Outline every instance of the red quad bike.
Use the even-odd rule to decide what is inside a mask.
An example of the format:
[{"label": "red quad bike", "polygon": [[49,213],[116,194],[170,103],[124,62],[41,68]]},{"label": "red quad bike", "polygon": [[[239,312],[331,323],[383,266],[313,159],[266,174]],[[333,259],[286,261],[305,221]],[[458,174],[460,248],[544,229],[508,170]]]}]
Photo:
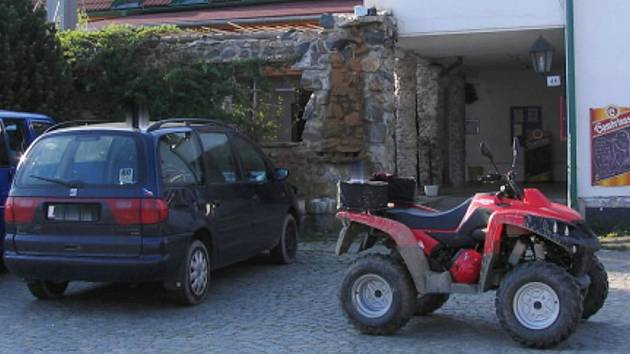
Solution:
[{"label": "red quad bike", "polygon": [[[390,334],[398,330],[414,315],[426,315],[440,308],[448,300],[450,293],[477,294],[496,289],[495,308],[500,323],[513,339],[529,347],[544,348],[554,346],[572,334],[580,320],[594,315],[604,304],[608,291],[607,273],[595,254],[600,245],[596,236],[577,212],[563,205],[550,202],[538,189],[522,189],[515,183],[513,170],[501,176],[498,172],[482,177],[485,182],[502,182],[498,193],[480,193],[450,211],[437,211],[414,203],[415,181],[382,175],[379,179],[388,181],[340,182],[339,187],[339,210],[336,216],[344,223],[336,247],[337,255],[347,253],[355,238],[361,237],[359,253],[381,243],[389,250],[389,254],[366,252],[349,265],[340,289],[340,302],[345,314],[359,331],[368,334]],[[490,150],[483,142],[480,149],[496,168]],[[518,146],[514,144],[512,170],[515,164]]]}]

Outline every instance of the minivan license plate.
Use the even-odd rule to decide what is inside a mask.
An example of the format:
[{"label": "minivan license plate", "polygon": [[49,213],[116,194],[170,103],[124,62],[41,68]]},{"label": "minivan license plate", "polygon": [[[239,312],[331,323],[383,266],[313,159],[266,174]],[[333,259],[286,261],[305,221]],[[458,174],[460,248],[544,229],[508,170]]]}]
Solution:
[{"label": "minivan license plate", "polygon": [[98,221],[100,212],[99,204],[48,204],[46,211],[46,219],[50,220],[59,221],[88,222]]}]

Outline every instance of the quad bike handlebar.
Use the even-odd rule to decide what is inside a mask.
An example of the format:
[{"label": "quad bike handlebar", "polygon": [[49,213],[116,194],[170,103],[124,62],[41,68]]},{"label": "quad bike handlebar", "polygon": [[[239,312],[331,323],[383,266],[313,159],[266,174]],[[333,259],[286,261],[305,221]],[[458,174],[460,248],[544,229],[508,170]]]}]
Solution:
[{"label": "quad bike handlebar", "polygon": [[516,174],[514,171],[516,164],[519,143],[517,138],[514,138],[512,146],[512,153],[513,157],[512,162],[511,169],[502,175],[494,162],[493,155],[487,144],[483,141],[480,145],[481,154],[489,159],[495,170],[495,171],[479,178],[480,182],[489,183],[502,182],[500,189],[496,194],[499,198],[504,197],[518,199],[523,199],[523,191],[520,186],[516,183],[515,178]]}]

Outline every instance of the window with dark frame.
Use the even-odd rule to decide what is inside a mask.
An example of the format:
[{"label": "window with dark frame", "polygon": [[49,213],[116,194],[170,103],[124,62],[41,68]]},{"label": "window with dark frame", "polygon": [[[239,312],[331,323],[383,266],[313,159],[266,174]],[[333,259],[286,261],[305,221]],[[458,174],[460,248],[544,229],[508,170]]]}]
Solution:
[{"label": "window with dark frame", "polygon": [[521,145],[525,145],[527,138],[532,131],[542,129],[542,110],[540,106],[521,106],[519,107],[511,107],[510,111],[511,121],[511,135],[510,144],[515,137],[518,138]]}]

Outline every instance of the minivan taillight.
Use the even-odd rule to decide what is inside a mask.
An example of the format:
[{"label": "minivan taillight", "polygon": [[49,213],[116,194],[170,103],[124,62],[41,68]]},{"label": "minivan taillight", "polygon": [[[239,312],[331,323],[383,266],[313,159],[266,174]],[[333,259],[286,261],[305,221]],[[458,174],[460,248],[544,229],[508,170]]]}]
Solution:
[{"label": "minivan taillight", "polygon": [[32,222],[37,207],[39,203],[39,198],[19,197],[8,197],[5,202],[4,219],[6,223],[12,223],[23,224]]},{"label": "minivan taillight", "polygon": [[159,223],[164,222],[168,219],[168,204],[164,200],[160,199],[142,199],[141,206],[141,224],[155,224]]},{"label": "minivan taillight", "polygon": [[127,225],[148,224],[156,224],[166,221],[168,217],[168,205],[163,199],[110,199],[106,200],[110,210],[117,224]]}]

